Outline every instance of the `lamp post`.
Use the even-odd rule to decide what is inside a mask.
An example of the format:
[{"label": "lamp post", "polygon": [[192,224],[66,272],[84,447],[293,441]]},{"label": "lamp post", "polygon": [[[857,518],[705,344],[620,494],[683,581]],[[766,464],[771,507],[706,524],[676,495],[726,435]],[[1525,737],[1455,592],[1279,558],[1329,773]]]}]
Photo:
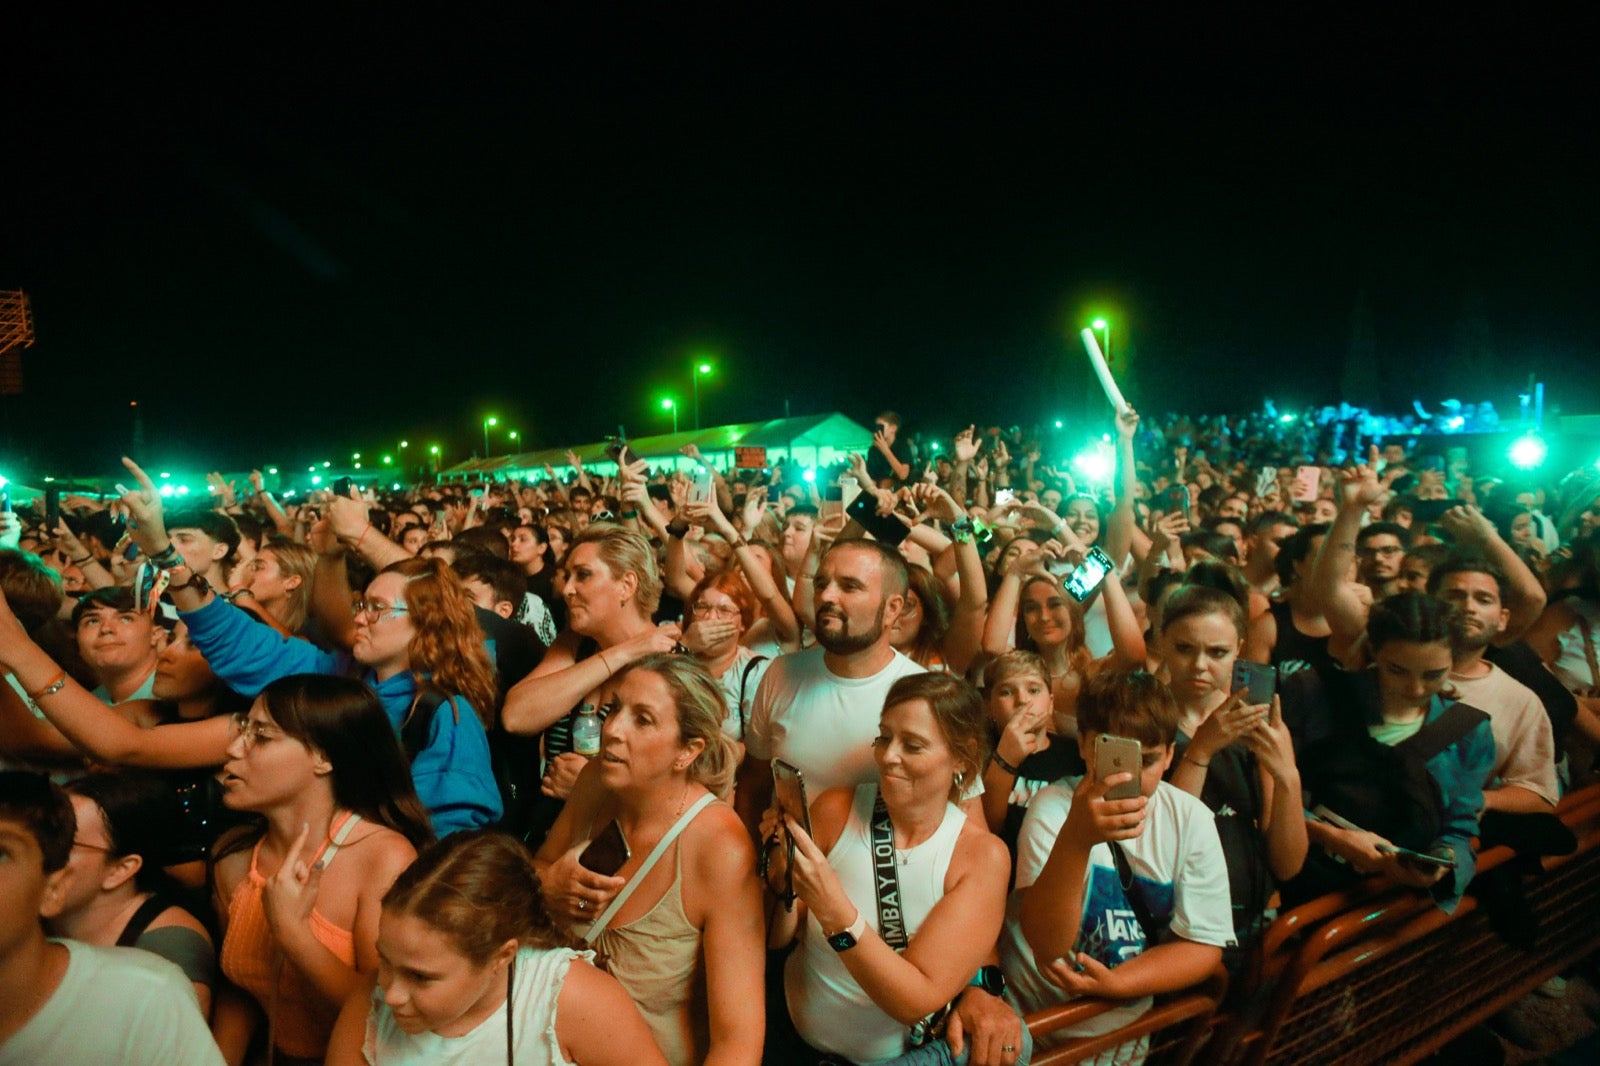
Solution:
[{"label": "lamp post", "polygon": [[675,435],[678,431],[678,409],[675,401],[671,398],[663,398],[661,401],[661,406],[663,410],[670,410],[672,414],[673,426],[673,432]]},{"label": "lamp post", "polygon": [[484,419],[482,424],[484,441],[484,459],[489,458],[489,429],[499,424],[496,416],[489,416]]},{"label": "lamp post", "polygon": [[701,428],[700,415],[699,380],[701,376],[709,376],[713,371],[712,365],[705,361],[696,361],[691,370],[691,378],[693,387],[694,409],[694,427],[697,432]]}]

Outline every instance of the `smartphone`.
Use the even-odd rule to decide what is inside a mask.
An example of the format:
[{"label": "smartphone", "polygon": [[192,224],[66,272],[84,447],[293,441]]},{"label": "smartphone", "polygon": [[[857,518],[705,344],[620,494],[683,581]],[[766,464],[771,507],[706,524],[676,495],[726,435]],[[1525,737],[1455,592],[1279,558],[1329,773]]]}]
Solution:
[{"label": "smartphone", "polygon": [[1301,466],[1296,468],[1295,478],[1291,492],[1291,497],[1294,502],[1312,503],[1319,498],[1321,471],[1317,466]]},{"label": "smartphone", "polygon": [[1105,795],[1106,799],[1116,800],[1137,798],[1141,795],[1140,780],[1142,769],[1142,748],[1138,740],[1100,733],[1096,739],[1096,780],[1103,782],[1110,776],[1121,773],[1132,773],[1132,780],[1110,788]]},{"label": "smartphone", "polygon": [[1452,508],[1465,505],[1465,501],[1458,498],[1439,500],[1417,500],[1409,503],[1414,525],[1425,525],[1437,522],[1444,513]]},{"label": "smartphone", "polygon": [[1379,851],[1395,855],[1401,864],[1422,873],[1431,874],[1440,869],[1454,871],[1457,865],[1453,857],[1442,857],[1420,852],[1389,844],[1381,844],[1377,846]]},{"label": "smartphone", "polygon": [[1180,484],[1171,486],[1165,489],[1157,496],[1152,508],[1164,514],[1182,513],[1186,520],[1192,521],[1189,508],[1190,504],[1190,498],[1188,490],[1185,485]]},{"label": "smartphone", "polygon": [[334,483],[332,491],[335,496],[341,498],[350,499],[353,482],[349,476],[337,478]]},{"label": "smartphone", "polygon": [[995,506],[1003,506],[1014,502],[1015,498],[1014,490],[1008,488],[1006,489],[1000,489],[995,492],[994,499]]},{"label": "smartphone", "polygon": [[631,465],[636,461],[636,457],[625,440],[617,440],[607,445],[606,454],[620,469]]},{"label": "smartphone", "polygon": [[888,546],[896,547],[907,538],[910,531],[908,526],[892,515],[880,516],[877,512],[877,496],[863,492],[846,510],[847,517],[854,520],[876,539]]},{"label": "smartphone", "polygon": [[714,499],[714,482],[712,471],[704,466],[697,466],[691,478],[688,500],[689,504],[708,504]]},{"label": "smartphone", "polygon": [[821,497],[824,502],[842,502],[843,498],[843,489],[838,483],[831,483],[824,486]]},{"label": "smartphone", "polygon": [[0,512],[11,510],[8,491],[7,490],[8,480],[4,477],[0,475]]},{"label": "smartphone", "polygon": [[1256,482],[1256,496],[1265,498],[1277,485],[1277,468],[1270,466],[1263,468]]},{"label": "smartphone", "polygon": [[781,814],[794,820],[809,837],[812,833],[807,796],[802,772],[795,766],[781,759],[775,759],[772,763],[775,801]]},{"label": "smartphone", "polygon": [[1099,547],[1091,547],[1083,564],[1075,569],[1063,580],[1062,585],[1066,592],[1076,601],[1081,603],[1088,599],[1106,578],[1115,569],[1115,565],[1109,556]]},{"label": "smartphone", "polygon": [[54,487],[45,489],[45,526],[48,532],[54,535],[60,519],[60,490]]},{"label": "smartphone", "polygon": [[1239,658],[1233,664],[1231,691],[1235,693],[1242,691],[1248,691],[1247,702],[1249,706],[1270,705],[1275,693],[1276,683],[1276,668]]},{"label": "smartphone", "polygon": [[617,820],[612,820],[588,845],[579,856],[579,864],[585,868],[605,876],[614,876],[629,860],[631,852]]}]

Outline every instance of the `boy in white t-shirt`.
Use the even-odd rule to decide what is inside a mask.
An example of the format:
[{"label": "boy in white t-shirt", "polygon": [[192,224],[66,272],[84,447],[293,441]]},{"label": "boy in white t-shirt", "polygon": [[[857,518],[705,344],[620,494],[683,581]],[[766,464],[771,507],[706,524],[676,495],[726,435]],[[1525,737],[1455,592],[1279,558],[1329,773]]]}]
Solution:
[{"label": "boy in white t-shirt", "polygon": [[[1090,771],[1075,787],[1063,780],[1036,795],[1020,830],[1015,888],[1001,942],[1003,968],[1026,1013],[1085,995],[1129,1001],[1079,1027],[1053,1034],[1051,1039],[1103,1033],[1132,1021],[1148,1009],[1153,994],[1185,988],[1204,980],[1221,961],[1221,949],[1235,942],[1226,865],[1212,814],[1200,801],[1161,780],[1172,760],[1180,713],[1165,685],[1147,672],[1104,672],[1090,680],[1078,701],[1079,746]],[[1106,790],[1133,778],[1124,772],[1096,781],[1095,741],[1101,733],[1138,740],[1144,752],[1137,799],[1105,800]],[[1143,1047],[1118,1048],[1106,1061],[1138,1061]],[[1126,861],[1121,870],[1114,849],[1120,849]]]},{"label": "boy in white t-shirt", "polygon": [[65,794],[41,775],[20,771],[0,771],[0,1066],[33,1066],[45,1063],[119,1063],[134,1066],[221,1066],[223,1059],[199,1009],[192,984],[175,965],[149,952],[47,939],[39,920],[41,906],[58,898],[75,834],[76,818]]}]

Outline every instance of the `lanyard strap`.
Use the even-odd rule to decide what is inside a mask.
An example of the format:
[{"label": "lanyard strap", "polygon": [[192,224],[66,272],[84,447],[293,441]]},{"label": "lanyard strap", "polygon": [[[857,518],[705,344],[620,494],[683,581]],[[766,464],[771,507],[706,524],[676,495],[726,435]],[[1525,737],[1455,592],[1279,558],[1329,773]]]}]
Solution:
[{"label": "lanyard strap", "polygon": [[878,933],[895,952],[903,952],[908,945],[896,863],[892,824],[881,791],[875,799],[870,826],[878,918]]},{"label": "lanyard strap", "polygon": [[595,921],[584,935],[585,942],[592,944],[596,941],[617,911],[622,907],[676,838],[705,807],[716,800],[716,796],[708,792],[692,805],[685,812],[664,835],[624,887]]}]

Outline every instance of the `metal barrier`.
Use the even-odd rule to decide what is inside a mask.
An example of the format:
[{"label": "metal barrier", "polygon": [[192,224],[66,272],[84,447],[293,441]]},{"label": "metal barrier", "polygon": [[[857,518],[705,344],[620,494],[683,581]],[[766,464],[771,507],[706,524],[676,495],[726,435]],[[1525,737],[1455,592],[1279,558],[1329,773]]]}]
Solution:
[{"label": "metal barrier", "polygon": [[[1532,949],[1514,948],[1492,930],[1484,906],[1471,894],[1448,916],[1419,893],[1384,888],[1378,880],[1310,902],[1279,917],[1264,934],[1260,952],[1245,982],[1245,1014],[1217,1014],[1227,987],[1224,975],[1158,1005],[1132,1024],[1099,1037],[1075,1039],[1034,1057],[1034,1062],[1054,1066],[1081,1062],[1145,1036],[1150,1037],[1150,1060],[1171,1063],[1307,1064],[1406,1063],[1422,1058],[1515,1001],[1564,968],[1600,947],[1600,784],[1567,795],[1556,813],[1579,839],[1574,854],[1544,860],[1542,872],[1521,878],[1538,929]],[[1085,999],[1027,1016],[1035,1038],[1090,1019],[1117,1004]],[[1479,855],[1480,876],[1515,858],[1509,848],[1495,847]]]}]

